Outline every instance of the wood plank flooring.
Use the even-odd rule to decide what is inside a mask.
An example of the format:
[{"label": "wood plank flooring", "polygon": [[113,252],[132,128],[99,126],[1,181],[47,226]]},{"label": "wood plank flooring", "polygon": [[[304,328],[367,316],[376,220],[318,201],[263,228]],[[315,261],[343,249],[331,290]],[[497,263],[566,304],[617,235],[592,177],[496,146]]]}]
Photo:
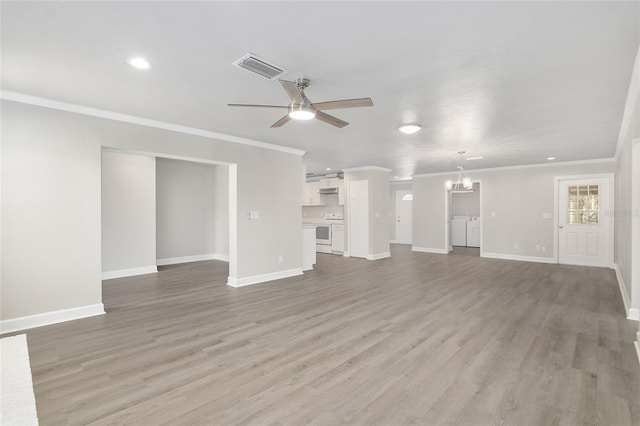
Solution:
[{"label": "wood plank flooring", "polygon": [[614,272],[607,269],[564,266],[412,252],[408,246],[392,245],[392,258],[374,261],[319,254],[316,269],[297,277],[240,288],[226,287],[227,264],[215,261],[161,267],[158,274],[105,281],[103,287],[106,315],[30,330],[28,335],[36,401],[41,424],[247,425],[404,425],[640,425],[640,368],[633,344],[635,323],[626,319]]}]

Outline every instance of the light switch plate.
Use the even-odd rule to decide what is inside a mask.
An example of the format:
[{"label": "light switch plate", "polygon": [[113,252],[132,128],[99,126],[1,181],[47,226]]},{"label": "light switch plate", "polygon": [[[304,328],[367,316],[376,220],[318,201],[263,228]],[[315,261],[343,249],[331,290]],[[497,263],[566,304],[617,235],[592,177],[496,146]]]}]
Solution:
[{"label": "light switch plate", "polygon": [[250,211],[249,214],[249,219],[252,220],[259,219],[260,217],[260,212],[258,211]]}]

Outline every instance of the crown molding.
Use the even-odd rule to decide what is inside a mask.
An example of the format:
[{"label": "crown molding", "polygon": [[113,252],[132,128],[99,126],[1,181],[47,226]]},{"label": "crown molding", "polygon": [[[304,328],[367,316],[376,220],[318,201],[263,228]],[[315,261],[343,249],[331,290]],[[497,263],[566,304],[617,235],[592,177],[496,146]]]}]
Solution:
[{"label": "crown molding", "polygon": [[177,124],[164,122],[85,106],[25,94],[17,92],[1,90],[0,93],[0,99],[64,111],[133,124],[160,129],[217,140],[250,146],[302,156],[307,152],[305,151],[235,136]]},{"label": "crown molding", "polygon": [[363,167],[359,167],[342,169],[343,172],[346,173],[362,171],[376,171],[391,172],[391,169],[381,167],[377,166],[365,166]]},{"label": "crown molding", "polygon": [[[499,167],[479,169],[465,169],[466,172],[471,173],[477,173],[512,170],[535,168],[539,168],[564,166],[588,164],[611,163],[616,161],[616,159],[612,157],[610,158],[596,159],[571,161],[547,163],[542,163],[526,165],[510,166]],[[413,178],[430,177],[438,176],[455,175],[459,172],[456,169],[448,172],[443,172],[411,175]]]}]

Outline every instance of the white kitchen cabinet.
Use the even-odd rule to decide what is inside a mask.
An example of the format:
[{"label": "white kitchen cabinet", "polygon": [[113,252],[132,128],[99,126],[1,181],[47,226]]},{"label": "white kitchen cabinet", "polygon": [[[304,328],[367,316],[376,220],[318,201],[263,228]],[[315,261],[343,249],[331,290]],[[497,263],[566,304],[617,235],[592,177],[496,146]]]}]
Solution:
[{"label": "white kitchen cabinet", "polygon": [[344,205],[344,200],[345,190],[344,179],[339,179],[338,184],[338,205]]},{"label": "white kitchen cabinet", "polygon": [[305,196],[303,204],[305,206],[320,206],[325,204],[322,202],[319,190],[320,188],[320,182],[316,181],[317,182],[310,182],[306,183],[305,190]]},{"label": "white kitchen cabinet", "polygon": [[319,184],[319,189],[329,189],[338,188],[339,179],[337,178],[327,178],[323,179],[320,179]]},{"label": "white kitchen cabinet", "polygon": [[345,243],[345,228],[344,224],[331,224],[332,232],[332,238],[331,251],[335,253],[335,252],[340,253],[344,253]]}]

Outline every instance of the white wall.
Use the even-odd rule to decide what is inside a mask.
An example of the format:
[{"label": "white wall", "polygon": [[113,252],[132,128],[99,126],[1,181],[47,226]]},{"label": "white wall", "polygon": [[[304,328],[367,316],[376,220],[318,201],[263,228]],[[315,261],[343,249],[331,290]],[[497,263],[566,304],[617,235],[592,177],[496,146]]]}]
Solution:
[{"label": "white wall", "polygon": [[127,275],[126,270],[136,269],[142,272],[151,272],[156,270],[156,218],[155,161],[154,157],[104,150],[102,154],[102,203],[101,207],[102,217],[102,270],[104,278]]},{"label": "white wall", "polygon": [[[562,164],[537,167],[499,169],[468,172],[471,179],[480,181],[482,201],[482,221],[483,253],[513,256],[523,256],[545,258],[554,258],[554,220],[542,218],[543,213],[557,214],[554,210],[554,176],[561,176],[613,172],[616,164],[610,160],[606,162],[585,164]],[[414,211],[413,244],[414,248],[445,250],[445,223],[444,219],[445,181],[457,177],[452,175],[414,176]],[[547,248],[545,252],[537,251],[535,245],[543,245]],[[512,248],[517,242],[519,249]]]},{"label": "white wall", "polygon": [[480,186],[477,182],[473,184],[474,192],[466,193],[452,193],[451,211],[450,216],[472,216],[470,217],[480,216]]},{"label": "white wall", "polygon": [[157,220],[157,259],[161,260],[197,256],[207,256],[215,258],[229,257],[229,235],[228,166],[190,162],[163,158],[156,158]]},{"label": "white wall", "polygon": [[[0,319],[4,320],[101,303],[101,150],[103,146],[121,150],[159,156],[227,163],[237,172],[230,184],[237,190],[229,197],[238,201],[229,205],[234,210],[230,254],[230,281],[245,282],[301,273],[302,263],[301,247],[302,239],[300,202],[302,163],[301,155],[169,130],[10,101],[3,100],[1,105],[2,167],[2,310]],[[260,211],[260,220],[248,220],[247,215],[250,210]],[[285,261],[278,262],[280,254]]]}]

